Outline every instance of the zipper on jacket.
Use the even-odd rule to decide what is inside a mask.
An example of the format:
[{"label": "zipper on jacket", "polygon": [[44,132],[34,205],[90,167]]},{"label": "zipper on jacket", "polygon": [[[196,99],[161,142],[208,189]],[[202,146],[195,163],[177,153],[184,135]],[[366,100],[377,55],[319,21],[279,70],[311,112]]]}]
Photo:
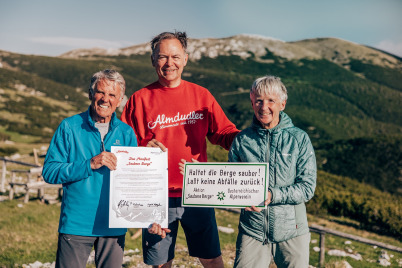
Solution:
[{"label": "zipper on jacket", "polygon": [[103,141],[101,135],[101,134],[99,130],[98,128],[97,130],[99,134],[99,137],[101,141],[101,152],[102,152],[106,151],[105,146],[105,141],[108,136],[108,135],[111,131],[111,125],[110,123],[108,131],[105,135],[103,139]]},{"label": "zipper on jacket", "polygon": [[107,151],[105,149],[105,144],[107,140],[108,140],[110,135],[109,134],[111,133],[112,129],[112,125],[113,124],[109,123],[109,127],[108,131],[105,135],[102,141],[103,151]]},{"label": "zipper on jacket", "polygon": [[[264,220],[263,238],[263,245],[267,244],[268,242],[268,238],[267,234],[269,226],[268,221],[269,209],[268,205],[265,211]],[[270,156],[270,133],[271,132],[267,131],[267,147],[266,156],[266,160],[269,164]],[[268,171],[269,173],[269,170]],[[269,185],[268,186],[269,188]]]},{"label": "zipper on jacket", "polygon": [[104,152],[105,150],[104,142],[105,141],[101,140],[101,152]]}]

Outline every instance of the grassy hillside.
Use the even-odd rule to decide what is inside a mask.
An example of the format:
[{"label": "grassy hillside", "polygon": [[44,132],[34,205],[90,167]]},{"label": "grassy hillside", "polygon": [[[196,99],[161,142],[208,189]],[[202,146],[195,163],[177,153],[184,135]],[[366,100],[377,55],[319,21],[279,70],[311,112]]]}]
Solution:
[{"label": "grassy hillside", "polygon": [[[314,127],[326,137],[331,140],[354,138],[366,136],[401,134],[402,112],[399,108],[401,96],[400,89],[397,82],[402,73],[400,70],[376,67],[354,61],[352,71],[326,60],[311,60],[287,61],[267,51],[267,58],[272,59],[268,63],[250,59],[244,60],[237,56],[219,56],[215,59],[204,58],[199,61],[189,63],[183,75],[185,79],[199,84],[209,89],[228,113],[229,109],[237,112],[227,114],[241,129],[249,125],[251,112],[247,91],[255,78],[268,74],[280,76],[289,90],[289,100],[287,106],[287,111],[297,125]],[[150,63],[149,55],[141,56],[82,59],[76,60],[11,54],[1,59],[14,70],[1,69],[0,87],[7,86],[12,89],[18,82],[44,93],[49,97],[64,101],[68,99],[76,108],[84,106],[81,95],[86,93],[90,76],[96,71],[106,68],[114,68],[119,70],[127,80],[127,96],[131,95],[136,90],[157,79]],[[376,75],[380,69],[389,75]]]},{"label": "grassy hillside", "polygon": [[[390,137],[366,138],[360,138],[348,140],[343,140],[332,143],[323,144],[316,148],[319,161],[319,167],[328,172],[344,176],[348,176],[366,184],[374,185],[377,189],[396,194],[402,194],[401,176],[402,156],[402,140],[400,136],[396,137],[388,136]],[[395,178],[393,181],[388,178]]]},{"label": "grassy hillside", "polygon": [[[402,76],[402,71],[368,64],[358,60],[352,60],[348,69],[327,60],[305,60],[289,61],[274,54],[267,49],[266,56],[261,59],[253,58],[243,59],[237,56],[219,56],[213,59],[205,58],[188,64],[183,75],[185,79],[208,88],[216,98],[232,121],[241,129],[251,124],[252,112],[248,94],[248,90],[255,78],[268,74],[280,76],[288,88],[289,98],[285,111],[290,115],[295,125],[307,131],[316,146],[323,143],[367,137],[372,138],[388,136],[400,136],[402,132],[401,88],[398,82]],[[90,76],[96,71],[106,68],[115,68],[123,74],[127,82],[126,94],[130,96],[134,91],[155,80],[156,76],[150,62],[149,54],[136,56],[100,57],[70,59],[34,56],[6,53],[1,53],[1,60],[6,68],[0,69],[0,88],[2,92],[0,100],[0,121],[10,131],[32,134],[49,138],[56,127],[63,117],[86,109],[88,104],[87,91]],[[51,102],[50,98],[63,103]]]},{"label": "grassy hillside", "polygon": [[356,227],[395,237],[400,240],[402,239],[402,213],[400,205],[402,202],[402,197],[383,192],[374,187],[364,183],[360,183],[355,180],[345,177],[333,175],[327,172],[319,171],[318,175],[317,186],[314,197],[311,201],[307,203],[307,209],[309,213],[323,216],[328,214],[336,216],[341,216],[352,219],[356,221]]},{"label": "grassy hillside", "polygon": [[[347,187],[341,191],[329,192],[322,197],[316,208],[311,204],[309,210],[319,215],[322,211],[335,215],[341,215],[361,220],[363,228],[381,230],[393,235],[401,236],[400,221],[400,201],[390,205],[377,201],[401,199],[401,147],[402,131],[401,86],[402,70],[398,68],[381,67],[364,60],[350,58],[348,64],[343,65],[327,59],[310,59],[290,60],[277,56],[267,48],[265,56],[244,59],[238,56],[221,56],[189,62],[183,74],[184,79],[208,88],[218,101],[230,119],[241,129],[250,125],[253,114],[249,98],[249,89],[255,78],[268,74],[280,76],[288,89],[289,98],[285,111],[289,114],[295,125],[306,131],[312,140],[317,153],[319,167],[330,180],[340,184],[344,177],[353,178],[344,180],[351,185],[358,181],[375,187],[379,190],[374,194],[369,190],[356,193],[354,188]],[[90,76],[95,72],[107,68],[117,69],[126,79],[128,96],[143,86],[157,79],[150,62],[150,54],[112,57],[92,57],[72,59],[13,54],[0,51],[0,61],[3,67],[0,71],[0,140],[13,139],[19,135],[29,135],[31,141],[48,142],[57,126],[63,118],[87,109],[89,103],[87,95]],[[208,151],[210,160],[226,161],[228,156],[217,147]],[[18,152],[15,146],[0,144],[0,155]],[[382,190],[394,194],[390,197],[383,196]],[[382,196],[378,200],[371,196]],[[344,176],[338,177],[331,174]]]}]

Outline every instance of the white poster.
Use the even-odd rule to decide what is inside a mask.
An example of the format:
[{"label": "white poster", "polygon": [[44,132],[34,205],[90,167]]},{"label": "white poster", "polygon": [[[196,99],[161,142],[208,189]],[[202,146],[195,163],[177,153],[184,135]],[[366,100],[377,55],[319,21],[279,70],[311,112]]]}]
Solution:
[{"label": "white poster", "polygon": [[199,163],[189,162],[185,164],[182,200],[182,206],[219,207],[225,207],[240,208],[252,206],[260,207],[264,207],[264,202],[267,198],[268,174],[269,174],[268,163]]},{"label": "white poster", "polygon": [[154,222],[160,224],[163,228],[167,228],[168,224],[168,171],[167,152],[162,152],[160,148],[142,147],[134,147],[112,146],[110,151],[115,154],[117,158],[117,169],[110,172],[110,192],[109,225],[110,228],[147,228]]}]

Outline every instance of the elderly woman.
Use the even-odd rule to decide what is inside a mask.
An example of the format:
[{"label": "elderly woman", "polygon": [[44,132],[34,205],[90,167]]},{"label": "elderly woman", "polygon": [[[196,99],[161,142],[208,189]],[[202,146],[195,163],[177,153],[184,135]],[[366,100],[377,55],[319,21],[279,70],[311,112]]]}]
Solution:
[{"label": "elderly woman", "polygon": [[316,163],[314,151],[308,135],[302,130],[294,126],[289,116],[283,112],[285,108],[287,99],[287,91],[280,78],[272,76],[265,76],[257,79],[253,84],[250,93],[250,97],[254,113],[252,125],[237,135],[229,152],[229,162],[269,162],[269,177],[268,198],[265,202],[266,209],[262,209],[252,206],[242,210],[239,223],[239,233],[237,237],[235,267],[268,267],[272,257],[278,267],[308,267],[310,234],[307,220],[305,203],[313,197],[316,184]]}]

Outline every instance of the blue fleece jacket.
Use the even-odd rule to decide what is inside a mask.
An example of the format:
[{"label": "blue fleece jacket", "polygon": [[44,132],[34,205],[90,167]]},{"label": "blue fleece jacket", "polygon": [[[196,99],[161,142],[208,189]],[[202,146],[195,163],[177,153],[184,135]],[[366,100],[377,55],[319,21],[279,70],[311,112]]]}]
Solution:
[{"label": "blue fleece jacket", "polygon": [[93,171],[90,165],[91,158],[101,153],[104,149],[110,152],[111,146],[137,146],[137,140],[132,128],[122,122],[113,113],[109,129],[102,144],[101,136],[90,115],[90,106],[87,111],[65,119],[61,122],[52,139],[46,157],[43,169],[43,176],[45,181],[52,184],[63,184],[63,196],[59,224],[59,233],[88,236],[115,236],[124,234],[128,230],[124,228],[109,228],[109,202],[110,170],[105,166]]}]

